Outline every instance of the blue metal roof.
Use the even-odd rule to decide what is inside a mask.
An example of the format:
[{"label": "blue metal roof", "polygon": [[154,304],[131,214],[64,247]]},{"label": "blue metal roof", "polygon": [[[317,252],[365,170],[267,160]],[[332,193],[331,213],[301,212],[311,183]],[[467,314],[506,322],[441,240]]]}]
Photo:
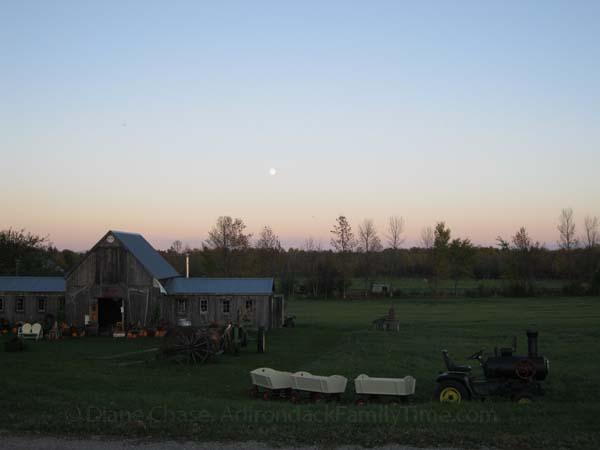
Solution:
[{"label": "blue metal roof", "polygon": [[65,292],[66,288],[65,279],[62,277],[40,277],[22,276],[0,276],[0,292],[22,292],[45,293]]},{"label": "blue metal roof", "polygon": [[116,231],[109,232],[124,245],[148,271],[153,277],[160,280],[170,278],[179,277],[181,276],[140,234]]},{"label": "blue metal roof", "polygon": [[206,294],[229,295],[272,295],[274,288],[274,282],[272,278],[191,278],[180,277],[169,280],[165,287],[169,294]]}]

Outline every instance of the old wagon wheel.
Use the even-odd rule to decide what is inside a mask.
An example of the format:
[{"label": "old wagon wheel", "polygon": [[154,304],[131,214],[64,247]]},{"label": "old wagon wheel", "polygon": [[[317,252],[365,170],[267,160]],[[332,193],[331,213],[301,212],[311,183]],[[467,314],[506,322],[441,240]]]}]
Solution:
[{"label": "old wagon wheel", "polygon": [[205,362],[211,354],[211,350],[208,336],[204,333],[200,331],[192,331],[188,332],[179,331],[175,333],[170,341],[165,346],[162,352],[165,357],[172,359],[180,363],[200,364]]}]

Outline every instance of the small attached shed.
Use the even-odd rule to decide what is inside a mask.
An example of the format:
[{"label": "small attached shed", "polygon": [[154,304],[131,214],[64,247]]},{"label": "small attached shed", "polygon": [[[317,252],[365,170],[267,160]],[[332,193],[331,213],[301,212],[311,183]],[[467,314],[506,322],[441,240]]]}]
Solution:
[{"label": "small attached shed", "polygon": [[181,277],[169,280],[165,286],[168,294],[168,298],[162,311],[170,318],[169,322],[188,321],[193,325],[200,325],[215,322],[237,322],[246,321],[258,326],[273,328],[282,326],[284,318],[284,301],[283,296],[274,295],[274,278],[187,278]]},{"label": "small attached shed", "polygon": [[32,323],[43,322],[48,315],[52,315],[56,319],[64,316],[65,306],[65,279],[61,277],[24,277],[2,276],[0,280],[0,318],[8,319],[9,323],[26,322]]}]

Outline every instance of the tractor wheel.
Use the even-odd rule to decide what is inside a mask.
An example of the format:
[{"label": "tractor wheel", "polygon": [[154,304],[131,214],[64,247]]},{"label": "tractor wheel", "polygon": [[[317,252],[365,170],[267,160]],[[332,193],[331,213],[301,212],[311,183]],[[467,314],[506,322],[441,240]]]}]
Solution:
[{"label": "tractor wheel", "polygon": [[526,392],[520,392],[515,394],[511,397],[512,401],[520,405],[525,405],[530,404],[534,401],[533,397],[530,393]]},{"label": "tractor wheel", "polygon": [[440,402],[445,403],[459,403],[464,400],[469,400],[469,394],[467,390],[463,384],[459,382],[449,380],[438,383],[434,393],[434,399]]}]

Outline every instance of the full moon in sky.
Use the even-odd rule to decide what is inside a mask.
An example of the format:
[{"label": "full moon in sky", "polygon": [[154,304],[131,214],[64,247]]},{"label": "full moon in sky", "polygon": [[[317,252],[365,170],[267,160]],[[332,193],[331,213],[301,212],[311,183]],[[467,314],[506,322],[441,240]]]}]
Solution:
[{"label": "full moon in sky", "polygon": [[275,168],[270,168],[269,170],[269,174],[272,176],[276,175],[277,171]]}]

